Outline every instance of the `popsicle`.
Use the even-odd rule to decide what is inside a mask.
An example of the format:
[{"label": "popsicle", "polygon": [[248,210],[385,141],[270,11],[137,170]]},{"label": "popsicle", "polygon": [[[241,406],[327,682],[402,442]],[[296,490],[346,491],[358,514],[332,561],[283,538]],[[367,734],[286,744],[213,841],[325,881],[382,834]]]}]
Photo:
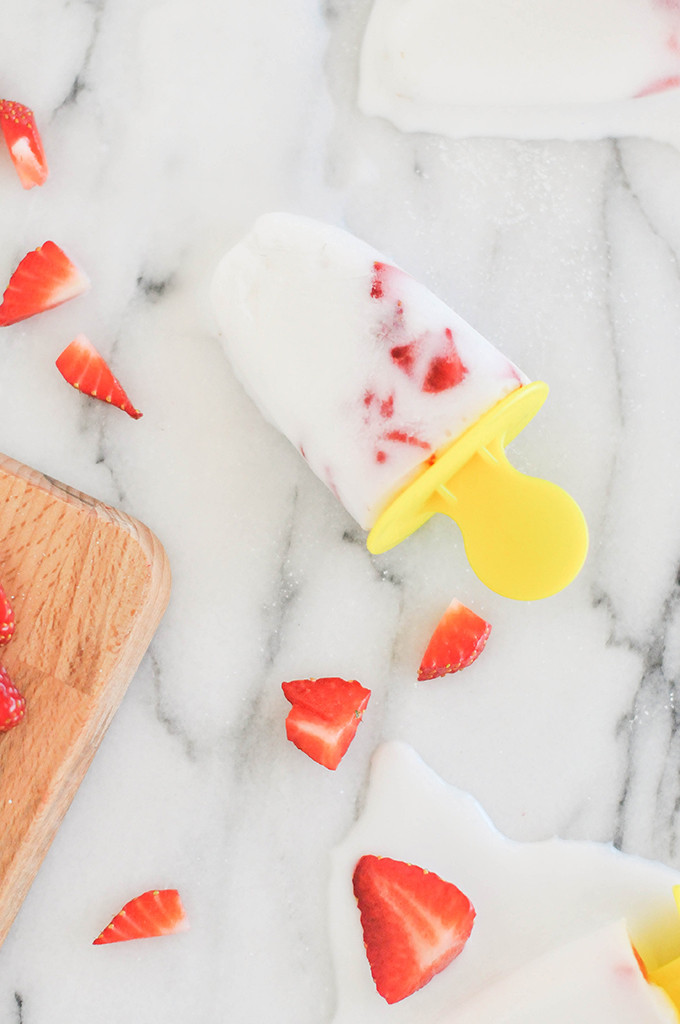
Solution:
[{"label": "popsicle", "polygon": [[620,920],[546,953],[485,988],[482,992],[453,1010],[439,1024],[573,1024],[577,1021],[581,1024],[677,1024],[680,1018],[674,1005],[663,988],[646,980],[630,940],[624,920]]},{"label": "popsicle", "polygon": [[563,0],[558,4],[535,0],[444,0],[375,0],[363,39],[360,69],[359,104],[364,113],[386,117],[404,131],[432,131],[450,135],[493,135],[532,138],[590,138],[640,134],[679,141],[677,119],[680,112],[680,5],[674,0]]},{"label": "popsicle", "polygon": [[363,241],[338,228],[303,217],[278,213],[261,216],[248,235],[223,257],[214,275],[212,297],[223,345],[238,377],[266,418],[285,434],[369,536],[368,548],[376,554],[398,543],[437,512],[449,514],[461,526],[471,566],[491,588],[527,600],[557,591],[574,577],[586,555],[587,533],[582,514],[573,500],[556,485],[520,474],[505,460],[504,447],[536,413],[548,393],[543,382],[530,383],[526,375],[437,297]]},{"label": "popsicle", "polygon": [[[368,789],[359,817],[333,853],[328,898],[330,939],[335,967],[337,1003],[333,1024],[512,1024],[621,1024],[677,1020],[680,1003],[680,921],[675,898],[680,876],[665,864],[622,853],[606,843],[552,838],[527,842],[514,841],[499,832],[473,797],[449,785],[423,763],[413,749],[401,742],[379,746],[373,757]],[[376,988],[352,883],[355,866],[368,854],[418,865],[457,886],[475,907],[474,926],[461,953],[420,989],[390,1006]],[[429,905],[428,921],[447,920],[440,908]]]}]

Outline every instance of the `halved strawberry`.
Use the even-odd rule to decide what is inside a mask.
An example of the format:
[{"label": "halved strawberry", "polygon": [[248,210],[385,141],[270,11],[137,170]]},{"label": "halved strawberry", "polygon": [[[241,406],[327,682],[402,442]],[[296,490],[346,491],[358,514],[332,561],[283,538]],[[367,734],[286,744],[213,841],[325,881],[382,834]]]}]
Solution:
[{"label": "halved strawberry", "polygon": [[3,587],[0,584],[0,646],[6,645],[11,639],[15,630],[15,618],[12,606]]},{"label": "halved strawberry", "polygon": [[60,248],[53,241],[47,241],[22,259],[11,277],[0,306],[0,326],[7,326],[57,306],[81,294],[89,288],[90,282],[84,273],[77,268]]},{"label": "halved strawberry", "polygon": [[0,667],[0,732],[7,732],[18,724],[24,716],[26,708],[26,701],[11,680],[5,668]]},{"label": "halved strawberry", "polygon": [[475,911],[468,898],[453,884],[418,866],[384,857],[365,855],[357,863],[353,877],[354,892],[359,908],[367,957],[378,993],[389,1003],[400,1001],[422,987],[462,952],[474,924]]},{"label": "halved strawberry", "polygon": [[472,664],[483,650],[491,630],[491,625],[457,600],[453,600],[439,622],[430,640],[420,665],[418,673],[418,680],[427,680],[460,670]]},{"label": "halved strawberry", "polygon": [[346,752],[355,734],[372,692],[354,680],[345,680],[334,676],[316,679],[296,680],[282,683],[282,687],[286,697],[293,706],[286,720],[286,732],[288,739],[311,758],[331,770],[335,770]]},{"label": "halved strawberry", "polygon": [[174,889],[148,891],[128,902],[92,944],[104,944],[141,938],[155,937],[187,930],[189,925],[178,891]]},{"label": "halved strawberry", "polygon": [[13,101],[0,99],[0,124],[16,170],[22,185],[26,189],[42,185],[47,178],[48,168],[41,140],[32,110],[21,104]]},{"label": "halved strawberry", "polygon": [[126,393],[102,356],[84,334],[79,334],[64,350],[55,362],[65,380],[75,388],[90,396],[114,405],[124,411],[134,419],[139,419],[143,414],[132,405]]}]

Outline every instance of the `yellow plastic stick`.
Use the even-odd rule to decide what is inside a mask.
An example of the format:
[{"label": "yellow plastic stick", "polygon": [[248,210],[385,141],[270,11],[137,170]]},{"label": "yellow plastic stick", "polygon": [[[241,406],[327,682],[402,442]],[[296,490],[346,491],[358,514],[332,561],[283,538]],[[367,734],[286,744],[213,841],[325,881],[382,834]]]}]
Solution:
[{"label": "yellow plastic stick", "polygon": [[555,484],[520,473],[506,460],[505,447],[536,414],[548,395],[548,386],[542,382],[534,382],[510,393],[447,448],[398,495],[377,520],[366,542],[372,554],[386,551],[411,534],[436,513],[444,513],[457,522],[463,534],[467,557],[473,570],[486,585],[503,596],[530,601],[552,595],[570,583],[583,565],[588,545],[588,531],[582,511],[569,494]]},{"label": "yellow plastic stick", "polygon": [[[645,960],[648,974],[648,980],[664,989],[679,1013],[680,1021],[680,955],[662,966],[652,970]],[[675,885],[673,889],[673,893],[679,912],[680,910],[680,886]],[[676,950],[678,946],[678,935],[676,927],[674,935]]]}]

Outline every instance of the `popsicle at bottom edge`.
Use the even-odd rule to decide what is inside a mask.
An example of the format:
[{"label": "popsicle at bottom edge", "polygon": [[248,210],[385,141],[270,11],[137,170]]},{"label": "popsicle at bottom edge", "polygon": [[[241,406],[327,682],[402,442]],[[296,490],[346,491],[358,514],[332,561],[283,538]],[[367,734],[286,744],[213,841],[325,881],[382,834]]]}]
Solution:
[{"label": "popsicle at bottom edge", "polygon": [[620,920],[548,952],[487,987],[484,991],[466,1001],[436,1024],[577,1024],[677,1024],[680,1017],[672,1001],[663,989],[647,980],[632,945],[624,921]]}]

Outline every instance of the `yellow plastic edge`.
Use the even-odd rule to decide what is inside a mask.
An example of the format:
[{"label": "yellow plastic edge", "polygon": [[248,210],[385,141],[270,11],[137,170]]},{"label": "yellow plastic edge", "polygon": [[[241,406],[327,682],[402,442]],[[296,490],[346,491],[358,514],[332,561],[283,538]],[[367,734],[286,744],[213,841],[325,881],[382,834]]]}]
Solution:
[{"label": "yellow plastic edge", "polygon": [[[673,1005],[680,1022],[680,955],[669,962],[660,967],[653,969],[645,962],[649,982],[663,989]],[[673,887],[673,893],[678,910],[680,911],[680,884]],[[678,942],[678,937],[676,933],[675,938],[676,949]]]},{"label": "yellow plastic edge", "polygon": [[546,382],[536,381],[516,388],[484,414],[456,440],[436,454],[434,462],[425,465],[419,472],[391,502],[378,517],[367,538],[367,548],[373,554],[380,554],[392,548],[412,534],[435,513],[436,508],[428,507],[431,497],[438,487],[446,483],[480,450],[496,441],[504,447],[524,429],[545,402],[549,391]]}]

